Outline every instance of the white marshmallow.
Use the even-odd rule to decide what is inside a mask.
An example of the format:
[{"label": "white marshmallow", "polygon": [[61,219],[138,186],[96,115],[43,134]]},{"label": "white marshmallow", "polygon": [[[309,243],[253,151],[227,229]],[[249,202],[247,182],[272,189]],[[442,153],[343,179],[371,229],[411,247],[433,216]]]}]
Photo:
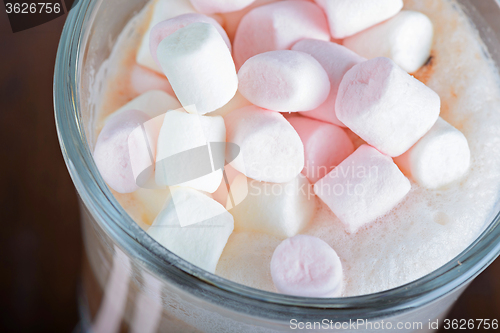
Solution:
[{"label": "white marshmallow", "polygon": [[225,118],[227,133],[227,142],[236,144],[240,148],[238,157],[233,161],[227,150],[226,155],[226,160],[232,160],[231,166],[248,177],[261,181],[280,183],[288,182],[297,176],[304,167],[304,148],[299,136],[290,124],[280,113],[263,109],[256,106],[248,106],[229,113]]},{"label": "white marshmallow", "polygon": [[380,0],[376,1],[370,0],[314,0],[318,5],[324,9],[329,23],[331,35],[338,40],[355,34],[376,24],[386,20],[395,15],[403,8],[403,0]]},{"label": "white marshmallow", "polygon": [[136,184],[141,187],[150,189],[159,188],[155,182],[155,171],[156,151],[159,134],[164,120],[164,114],[161,115],[149,120],[132,130],[128,137],[128,147],[131,166]]},{"label": "white marshmallow", "polygon": [[217,202],[204,194],[192,189],[181,187],[171,189],[171,197],[167,201],[165,208],[161,211],[151,227],[147,231],[149,235],[163,246],[185,260],[210,272],[214,273],[221,254],[234,227],[233,217]]},{"label": "white marshmallow", "polygon": [[307,112],[301,112],[301,115],[331,123],[339,126],[346,127],[338,119],[335,112],[335,103],[337,96],[339,86],[345,73],[355,65],[366,60],[350,50],[336,43],[325,41],[309,39],[298,41],[292,48],[292,50],[306,52],[315,58],[322,66],[325,70],[329,78],[331,86],[330,92],[325,102],[315,109]]},{"label": "white marshmallow", "polygon": [[440,117],[437,122],[426,135],[422,138],[410,149],[405,153],[394,160],[402,170],[409,175],[419,184],[430,189],[434,189],[439,188],[461,178],[468,171],[470,164],[470,151],[467,140],[463,134]]},{"label": "white marshmallow", "polygon": [[248,178],[248,182],[231,185],[231,189],[233,196],[240,198],[239,191],[248,191],[247,196],[233,208],[228,199],[228,206],[226,206],[234,218],[236,231],[250,231],[266,233],[280,237],[292,237],[298,233],[310,222],[314,215],[316,207],[316,199],[310,188],[310,183],[304,175],[300,174],[292,180],[286,183],[277,184],[255,181]]},{"label": "white marshmallow", "polygon": [[198,191],[185,187],[170,187],[170,197],[171,201],[169,203],[174,205],[178,221],[181,227],[185,227],[196,224],[203,221],[228,212],[222,205],[206,205],[207,197],[213,200],[211,194]]},{"label": "white marshmallow", "polygon": [[118,115],[124,111],[131,110],[137,110],[141,111],[145,113],[152,118],[162,115],[168,111],[177,109],[181,108],[181,106],[177,99],[163,91],[157,90],[151,90],[135,98],[120,108],[109,116],[106,120],[106,123],[115,116]]},{"label": "white marshmallow", "polygon": [[205,23],[193,23],[178,30],[164,39],[158,46],[157,53],[161,66],[180,102],[188,112],[203,114],[214,111],[228,103],[234,96],[238,87],[238,80],[235,67],[229,50],[220,34],[213,25]]},{"label": "white marshmallow", "polygon": [[338,166],[314,185],[314,191],[341,221],[345,225],[347,232],[354,233],[362,226],[373,221],[389,212],[404,198],[411,188],[410,182],[402,173],[390,157],[382,154],[374,148],[367,145],[362,145]]},{"label": "white marshmallow", "polygon": [[186,186],[212,193],[218,188],[222,178],[222,167],[224,163],[224,149],[218,152],[214,151],[214,143],[225,143],[226,132],[223,118],[219,116],[215,117],[202,116],[174,110],[166,113],[159,135],[157,149],[155,178],[158,185],[175,186],[173,185]]},{"label": "white marshmallow", "polygon": [[360,55],[369,59],[377,57],[386,57],[390,58],[403,69],[410,73],[415,72],[424,65],[430,56],[433,39],[433,24],[427,16],[419,12],[411,11],[401,11],[399,14],[388,20],[352,36],[345,39],[342,44]]},{"label": "white marshmallow", "polygon": [[155,25],[165,20],[184,14],[196,12],[189,0],[157,0],[154,6],[151,19],[148,28],[141,41],[136,57],[137,63],[159,73],[163,73],[161,69],[154,60],[150,52],[150,31]]},{"label": "white marshmallow", "polygon": [[360,137],[383,153],[393,157],[401,155],[420,139],[435,124],[440,112],[440,98],[435,92],[397,66],[393,61],[387,58],[375,58],[359,64],[350,69],[345,75],[340,85],[336,103],[336,113],[339,120]]},{"label": "white marshmallow", "polygon": [[319,62],[307,53],[288,50],[277,50],[256,55],[246,61],[238,72],[239,90],[246,99],[257,106],[271,110],[292,112],[313,110],[322,104],[326,99],[330,91],[330,82],[327,74]]},{"label": "white marshmallow", "polygon": [[206,14],[223,13],[237,11],[243,9],[251,4],[256,0],[190,0],[195,9],[200,12]]}]

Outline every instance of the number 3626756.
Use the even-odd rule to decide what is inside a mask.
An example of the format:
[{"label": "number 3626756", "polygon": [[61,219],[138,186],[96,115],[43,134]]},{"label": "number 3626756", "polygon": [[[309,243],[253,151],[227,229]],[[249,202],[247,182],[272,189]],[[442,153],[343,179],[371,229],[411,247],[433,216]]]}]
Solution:
[{"label": "number 3626756", "polygon": [[53,13],[57,14],[61,12],[61,3],[5,3],[7,15],[12,13],[17,14],[49,14]]}]

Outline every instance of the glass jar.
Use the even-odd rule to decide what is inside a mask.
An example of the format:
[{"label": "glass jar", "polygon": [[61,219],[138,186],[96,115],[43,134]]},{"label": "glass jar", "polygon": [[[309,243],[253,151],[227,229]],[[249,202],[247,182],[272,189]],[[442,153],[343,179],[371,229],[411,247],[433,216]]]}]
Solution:
[{"label": "glass jar", "polygon": [[[491,222],[477,240],[452,261],[422,278],[397,288],[378,293],[354,297],[326,299],[318,298],[303,298],[271,293],[237,284],[202,270],[181,259],[155,242],[131,219],[115,199],[101,177],[94,163],[91,153],[94,144],[93,125],[96,109],[90,97],[93,89],[100,89],[95,85],[97,70],[108,57],[115,41],[130,18],[141,10],[147,1],[81,0],[68,16],[60,41],[54,79],[55,116],[60,144],[67,166],[80,198],[85,253],[80,304],[83,328],[101,332],[131,331],[136,332],[266,332],[285,331],[309,327],[310,331],[332,329],[345,332],[355,331],[374,332],[395,329],[399,332],[432,331],[438,318],[442,318],[474,277],[487,267],[500,253],[500,217],[491,216]],[[500,64],[500,7],[495,0],[483,1],[461,0],[459,2],[480,33],[494,61]]]}]

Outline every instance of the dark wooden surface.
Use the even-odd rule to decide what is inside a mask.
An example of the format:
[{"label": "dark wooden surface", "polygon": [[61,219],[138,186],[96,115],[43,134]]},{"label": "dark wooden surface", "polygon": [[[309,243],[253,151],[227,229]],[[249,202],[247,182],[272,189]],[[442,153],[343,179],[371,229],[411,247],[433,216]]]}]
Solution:
[{"label": "dark wooden surface", "polygon": [[81,241],[76,194],[63,160],[57,139],[53,112],[52,83],[56,51],[65,16],[35,28],[14,34],[11,32],[3,5],[0,5],[0,50],[2,54],[0,64],[0,219],[2,227],[0,234],[0,331],[37,332],[70,332],[78,321],[76,302],[76,288],[81,259]]},{"label": "dark wooden surface", "polygon": [[[52,100],[52,81],[56,50],[65,16],[33,29],[14,34],[10,30],[5,12],[0,4],[0,49],[2,53],[0,64],[0,219],[2,228],[0,232],[0,332],[70,332],[78,322],[76,294],[81,258],[81,238],[76,195],[62,158],[55,131]],[[450,318],[463,319],[479,318],[500,319],[500,261],[498,260],[480,275],[459,300],[450,314]]]}]

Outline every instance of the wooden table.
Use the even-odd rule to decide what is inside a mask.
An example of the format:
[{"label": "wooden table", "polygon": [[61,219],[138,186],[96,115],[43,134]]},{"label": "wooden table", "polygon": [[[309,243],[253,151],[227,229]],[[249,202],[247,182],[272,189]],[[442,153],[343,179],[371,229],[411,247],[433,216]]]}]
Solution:
[{"label": "wooden table", "polygon": [[[0,68],[0,217],[2,228],[0,235],[0,331],[35,332],[70,332],[78,322],[76,294],[81,258],[81,237],[76,194],[62,158],[56,134],[53,112],[52,85],[55,56],[65,16],[33,29],[13,34],[10,30],[4,10],[0,14],[0,49],[2,53]],[[500,319],[500,261],[497,261],[475,280],[459,300],[450,314],[450,318],[464,319],[479,318]]]}]

